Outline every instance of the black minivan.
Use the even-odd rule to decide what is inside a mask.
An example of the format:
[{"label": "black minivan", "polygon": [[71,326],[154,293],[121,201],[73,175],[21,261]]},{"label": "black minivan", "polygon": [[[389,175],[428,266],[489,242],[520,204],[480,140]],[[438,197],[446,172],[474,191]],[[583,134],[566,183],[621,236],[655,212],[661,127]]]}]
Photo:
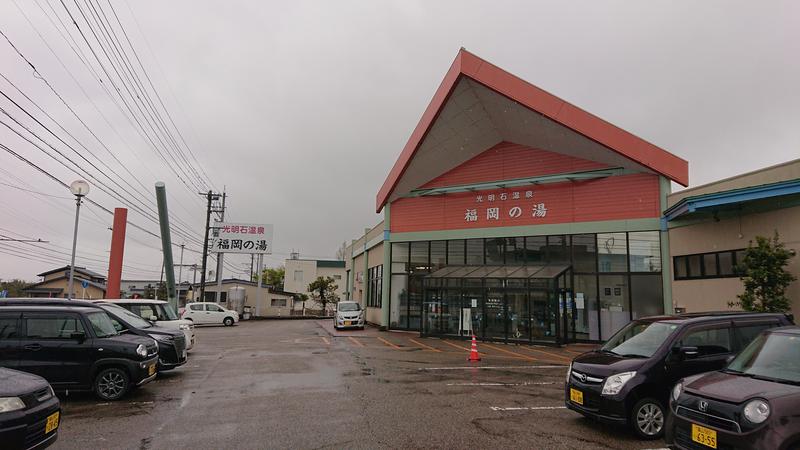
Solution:
[{"label": "black minivan", "polygon": [[32,373],[42,376],[58,391],[93,391],[102,400],[117,400],[133,387],[147,383],[155,378],[158,350],[158,346],[152,338],[118,333],[108,315],[96,306],[82,306],[65,301],[61,304],[39,304],[34,300],[27,306],[15,301],[0,301],[0,324],[5,331],[0,342],[0,366]]},{"label": "black minivan", "polygon": [[631,322],[616,333],[600,349],[577,356],[570,365],[565,386],[565,403],[568,408],[600,421],[628,425],[642,438],[655,439],[663,435],[670,389],[680,379],[691,375],[720,369],[737,353],[765,329],[792,324],[791,318],[783,314],[729,312],[650,317]]}]

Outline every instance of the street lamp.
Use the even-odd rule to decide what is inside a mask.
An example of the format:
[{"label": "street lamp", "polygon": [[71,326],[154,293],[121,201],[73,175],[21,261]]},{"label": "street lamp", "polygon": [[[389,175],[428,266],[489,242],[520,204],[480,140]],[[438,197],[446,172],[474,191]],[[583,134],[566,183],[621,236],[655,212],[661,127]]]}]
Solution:
[{"label": "street lamp", "polygon": [[89,191],[89,184],[83,180],[76,180],[71,183],[70,188],[71,193],[76,196],[76,212],[74,228],[73,240],[68,288],[68,299],[72,300],[73,294],[74,272],[76,248],[78,228],[80,207],[82,197],[87,195]]}]

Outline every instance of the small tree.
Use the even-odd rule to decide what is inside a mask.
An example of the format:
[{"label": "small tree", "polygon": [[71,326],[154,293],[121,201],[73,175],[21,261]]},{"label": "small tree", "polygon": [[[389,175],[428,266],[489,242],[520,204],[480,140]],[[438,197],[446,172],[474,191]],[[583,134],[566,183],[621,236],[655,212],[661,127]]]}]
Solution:
[{"label": "small tree", "polygon": [[22,291],[26,288],[33,284],[32,283],[19,279],[11,279],[13,280],[0,281],[0,291],[6,291],[6,296],[10,298],[17,297],[24,297],[25,293]]},{"label": "small tree", "polygon": [[736,267],[744,286],[744,292],[737,296],[738,301],[729,303],[729,306],[739,306],[746,311],[769,312],[787,312],[790,308],[790,303],[786,295],[786,289],[797,278],[785,270],[785,266],[794,255],[791,251],[786,249],[784,244],[779,241],[777,230],[772,239],[758,235],[754,246],[752,240],[745,252],[744,261]]},{"label": "small tree", "polygon": [[[262,276],[262,283],[266,285],[270,286],[277,290],[283,290],[284,286],[285,274],[285,267],[282,266],[277,268],[267,268],[263,269]],[[257,277],[256,279],[255,276],[253,281],[257,281]]]},{"label": "small tree", "polygon": [[303,315],[305,315],[305,302],[307,301],[309,297],[307,294],[303,293],[296,293],[298,294],[294,294],[294,301],[296,302],[300,302],[302,303],[302,307]]},{"label": "small tree", "polygon": [[326,312],[328,303],[336,303],[340,300],[336,292],[338,287],[332,277],[320,277],[308,285],[308,291],[312,293],[313,299],[322,305],[323,314]]}]

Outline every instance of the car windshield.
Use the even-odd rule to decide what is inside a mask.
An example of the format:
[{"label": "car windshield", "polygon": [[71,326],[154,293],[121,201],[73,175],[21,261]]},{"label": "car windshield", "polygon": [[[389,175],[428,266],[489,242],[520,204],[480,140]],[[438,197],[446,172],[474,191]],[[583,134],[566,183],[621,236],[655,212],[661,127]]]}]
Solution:
[{"label": "car windshield", "polygon": [[360,305],[357,303],[343,303],[339,304],[339,311],[344,312],[356,311],[360,311]]},{"label": "car windshield", "polygon": [[800,383],[800,336],[780,333],[766,333],[759,336],[744,349],[725,369],[729,372],[739,373],[757,378],[763,378],[781,382]]},{"label": "car windshield", "polygon": [[664,322],[631,322],[613,336],[607,342],[600,350],[624,356],[639,357],[651,357],[656,351],[678,327],[677,325]]},{"label": "car windshield", "polygon": [[95,334],[98,338],[102,338],[119,335],[118,334],[109,316],[104,312],[99,311],[90,313],[87,315]]},{"label": "car windshield", "polygon": [[101,306],[107,311],[122,319],[133,327],[139,329],[144,329],[152,327],[151,323],[132,313],[126,309],[116,305],[102,304]]}]

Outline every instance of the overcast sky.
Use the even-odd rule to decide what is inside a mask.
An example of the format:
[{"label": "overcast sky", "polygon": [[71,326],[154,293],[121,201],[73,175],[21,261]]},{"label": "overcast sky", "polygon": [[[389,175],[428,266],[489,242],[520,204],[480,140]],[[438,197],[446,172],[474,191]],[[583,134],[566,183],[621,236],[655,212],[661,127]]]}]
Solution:
[{"label": "overcast sky", "polygon": [[[662,1],[586,1],[582,2],[482,1],[311,2],[110,0],[76,0],[86,14],[105,12],[115,27],[114,11],[190,151],[184,150],[190,164],[169,167],[110,96],[109,82],[58,0],[1,0],[0,28],[99,139],[95,139],[1,36],[0,71],[89,150],[83,149],[0,77],[0,89],[130,191],[138,189],[154,203],[153,182],[166,181],[172,218],[200,241],[205,218],[204,201],[174,173],[206,173],[215,187],[228,190],[228,218],[237,222],[275,224],[275,252],[265,263],[278,266],[292,249],[308,257],[332,257],[341,242],[355,238],[382,219],[373,212],[376,193],[460,47],[689,161],[691,186],[800,157],[800,2]],[[67,190],[8,153],[0,149],[0,235],[50,240],[36,248],[17,243],[0,243],[0,278],[36,279],[36,274],[69,259],[75,205]],[[105,273],[112,216],[89,204],[81,214],[78,263]],[[129,226],[124,277],[158,279],[161,262],[159,239]],[[79,177],[1,125],[0,142],[67,183]],[[84,167],[97,172],[2,96],[0,107]],[[232,258],[224,276],[248,276],[249,257]],[[101,51],[73,0],[64,0],[97,52]],[[90,197],[110,209],[122,205],[93,185]],[[199,245],[188,241],[183,263],[199,263]],[[129,220],[155,233],[159,226],[131,210]],[[120,178],[101,166],[99,160],[115,170]],[[0,114],[0,120],[16,126],[8,116]]]}]

